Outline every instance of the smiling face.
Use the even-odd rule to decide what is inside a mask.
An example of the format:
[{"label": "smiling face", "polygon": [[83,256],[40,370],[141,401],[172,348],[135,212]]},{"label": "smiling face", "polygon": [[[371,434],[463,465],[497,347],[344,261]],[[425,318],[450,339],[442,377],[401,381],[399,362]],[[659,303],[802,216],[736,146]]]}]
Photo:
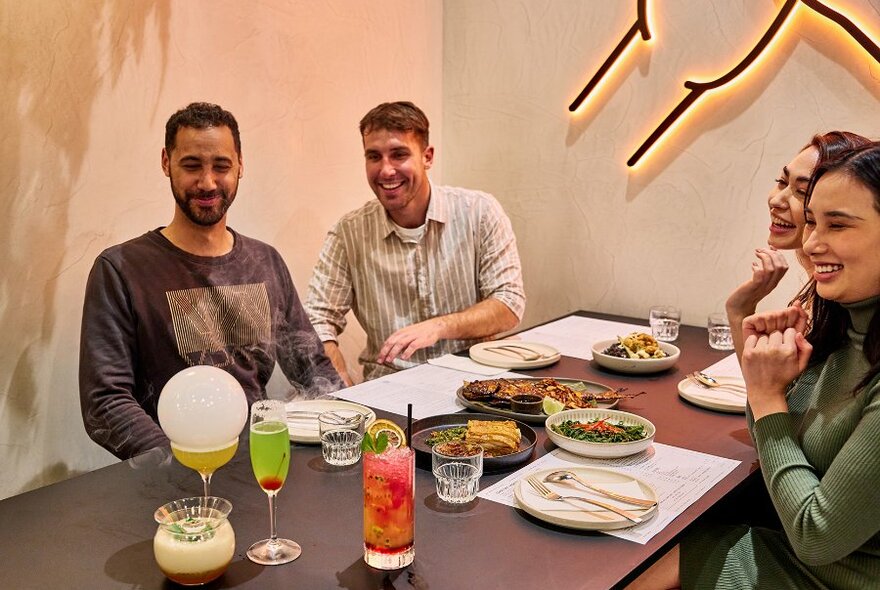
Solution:
[{"label": "smiling face", "polygon": [[418,227],[424,223],[430,196],[430,188],[427,173],[433,162],[433,146],[423,147],[414,132],[402,132],[383,129],[375,129],[363,134],[366,174],[369,185],[387,212],[396,223],[403,227]]},{"label": "smiling face", "polygon": [[783,168],[781,176],[776,179],[776,187],[767,198],[770,211],[771,223],[769,230],[768,245],[781,250],[797,249],[801,247],[804,224],[803,202],[812,172],[818,160],[819,154],[817,147],[811,146],[801,152]]},{"label": "smiling face", "polygon": [[227,126],[201,128],[182,127],[178,130],[174,147],[170,153],[163,149],[162,156],[162,168],[171,183],[172,192],[178,207],[175,213],[175,220],[182,217],[198,226],[212,226],[225,219],[226,212],[234,200],[243,170],[241,158],[236,151],[232,133]]},{"label": "smiling face", "polygon": [[823,298],[841,303],[854,303],[880,294],[880,215],[875,206],[875,195],[861,182],[841,172],[830,172],[819,180],[813,190],[807,211],[807,220],[804,235],[804,251],[815,266],[813,273],[816,283],[817,293]]}]

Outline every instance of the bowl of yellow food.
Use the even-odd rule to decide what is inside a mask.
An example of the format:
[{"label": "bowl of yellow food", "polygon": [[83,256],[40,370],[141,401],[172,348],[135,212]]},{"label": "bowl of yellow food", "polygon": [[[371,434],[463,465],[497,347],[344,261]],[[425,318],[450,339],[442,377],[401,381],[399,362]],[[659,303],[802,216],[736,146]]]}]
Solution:
[{"label": "bowl of yellow food", "polygon": [[680,349],[672,344],[655,340],[651,335],[637,332],[616,339],[599,341],[592,345],[592,356],[598,365],[607,369],[623,373],[636,374],[653,373],[668,370],[676,364],[680,355]]}]

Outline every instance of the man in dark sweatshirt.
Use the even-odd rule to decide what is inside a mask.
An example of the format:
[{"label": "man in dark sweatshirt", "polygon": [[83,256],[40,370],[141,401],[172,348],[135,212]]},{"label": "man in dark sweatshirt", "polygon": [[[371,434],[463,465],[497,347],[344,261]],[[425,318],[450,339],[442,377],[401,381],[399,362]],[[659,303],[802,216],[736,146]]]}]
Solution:
[{"label": "man in dark sweatshirt", "polygon": [[277,361],[298,397],[312,397],[341,388],[343,383],[324,353],[322,345],[304,311],[284,261],[273,247],[233,231],[226,223],[227,210],[235,199],[243,168],[238,124],[232,114],[216,105],[196,102],[173,114],[166,125],[165,146],[162,152],[162,169],[169,179],[176,205],[171,223],[101,252],[94,264],[87,283],[82,324],[79,374],[81,406],[85,428],[92,439],[122,460],[169,443],[157,421],[157,401],[164,385],[176,373],[191,365],[212,365],[228,371],[240,382],[250,402],[266,397],[265,388]]}]

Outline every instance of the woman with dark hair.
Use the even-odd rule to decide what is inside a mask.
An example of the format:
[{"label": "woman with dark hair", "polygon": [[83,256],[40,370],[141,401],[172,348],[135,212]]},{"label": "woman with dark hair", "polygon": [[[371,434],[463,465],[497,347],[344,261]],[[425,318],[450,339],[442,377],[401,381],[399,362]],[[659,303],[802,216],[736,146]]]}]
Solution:
[{"label": "woman with dark hair", "polygon": [[645,572],[630,588],[877,588],[880,584],[880,502],[876,501],[880,478],[880,276],[880,142],[846,154],[817,168],[805,198],[804,252],[814,269],[808,289],[812,301],[811,326],[807,329],[807,314],[798,302],[785,310],[749,316],[743,323],[745,338],[742,367],[748,391],[749,423],[767,488],[783,530],[744,526],[706,528],[691,535]]},{"label": "woman with dark hair", "polygon": [[[802,238],[804,226],[803,201],[814,169],[837,158],[841,153],[870,144],[870,139],[845,131],[832,131],[821,135],[814,135],[810,142],[783,168],[774,188],[768,196],[770,220],[768,247],[755,249],[757,260],[752,265],[752,277],[737,288],[729,297],[726,303],[726,309],[731,326],[737,356],[741,358],[743,341],[740,327],[744,318],[755,313],[758,303],[776,287],[788,269],[788,264],[780,250],[794,250],[798,260],[808,273],[812,270],[808,259],[802,251]],[[803,290],[795,297],[808,307],[807,293]]]}]

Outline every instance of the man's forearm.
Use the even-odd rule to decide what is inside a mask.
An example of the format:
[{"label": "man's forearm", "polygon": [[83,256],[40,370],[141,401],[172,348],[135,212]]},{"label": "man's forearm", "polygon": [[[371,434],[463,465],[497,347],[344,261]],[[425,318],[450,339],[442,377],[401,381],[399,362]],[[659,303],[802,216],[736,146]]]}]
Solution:
[{"label": "man's forearm", "polygon": [[464,310],[436,318],[442,322],[441,338],[446,340],[457,339],[475,339],[489,337],[515,328],[519,324],[519,319],[509,307],[496,298],[488,298]]}]

